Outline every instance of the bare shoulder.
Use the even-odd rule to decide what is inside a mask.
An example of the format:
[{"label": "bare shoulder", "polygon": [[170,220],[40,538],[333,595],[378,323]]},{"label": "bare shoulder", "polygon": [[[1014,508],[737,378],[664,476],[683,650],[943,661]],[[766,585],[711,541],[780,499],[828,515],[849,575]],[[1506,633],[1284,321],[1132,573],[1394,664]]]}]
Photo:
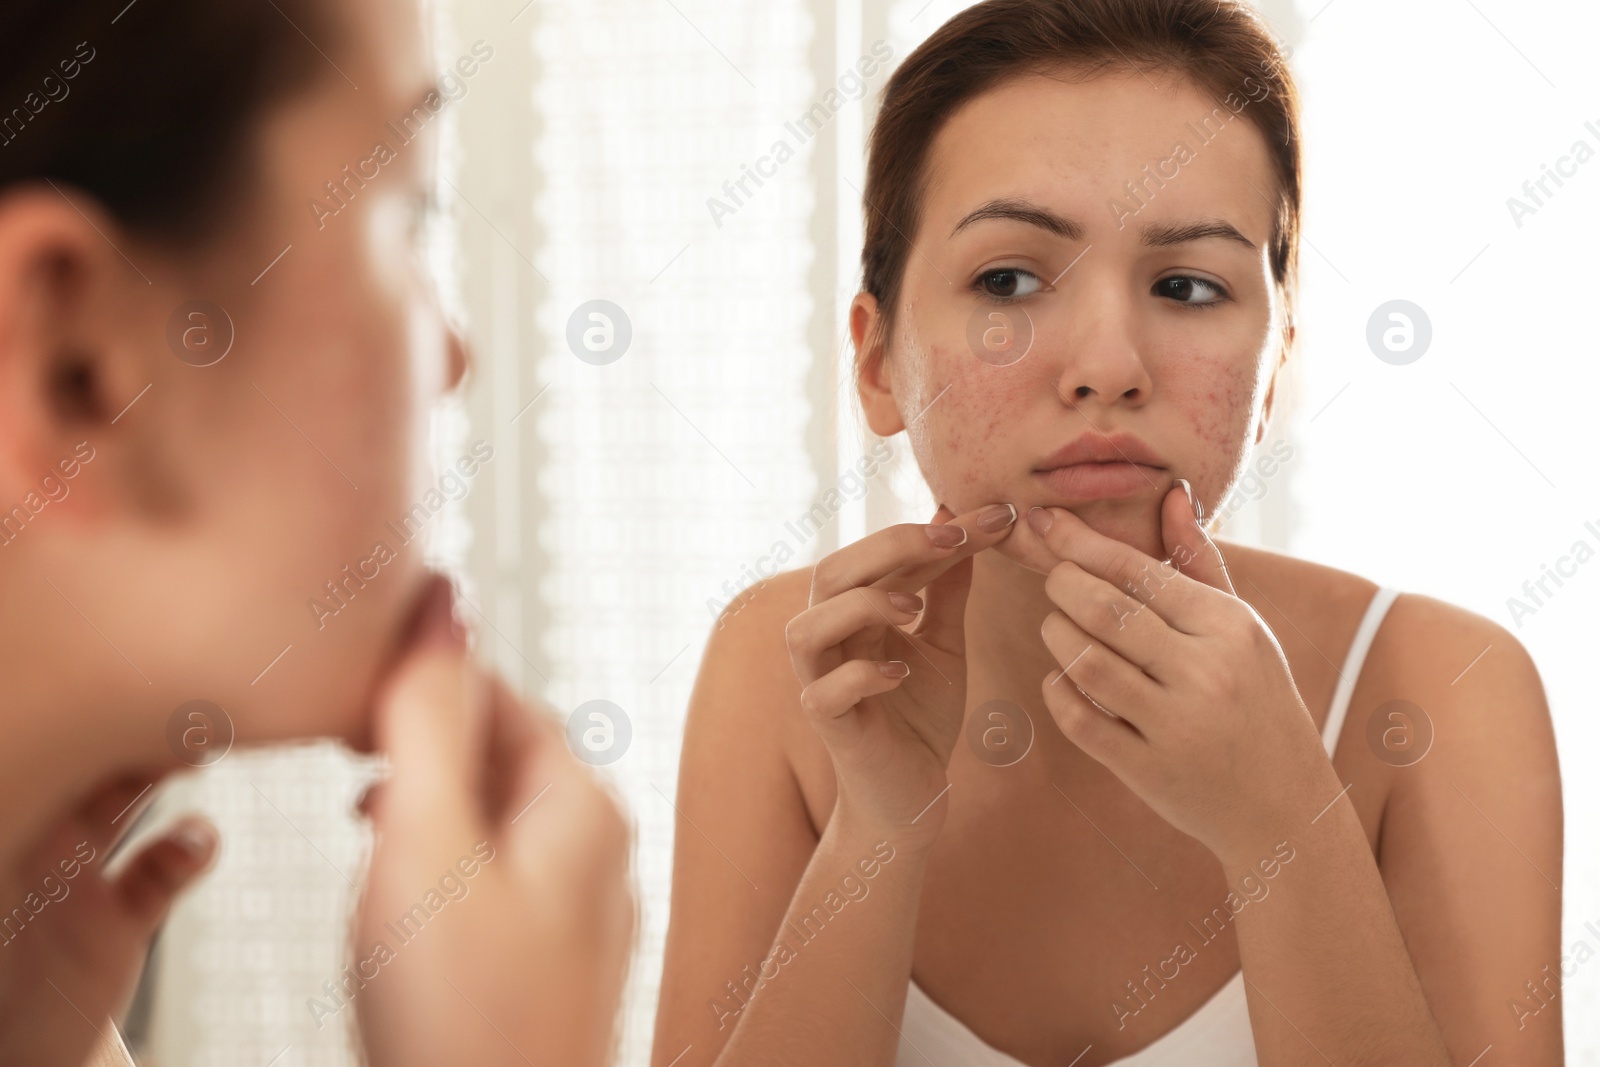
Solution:
[{"label": "bare shoulder", "polygon": [[1532,657],[1520,641],[1502,625],[1459,606],[1417,593],[1398,596],[1372,648],[1371,659],[1372,698],[1400,699],[1415,706],[1419,727],[1428,730],[1445,759],[1463,772],[1487,773],[1520,765],[1531,773],[1555,772],[1554,732],[1543,684]]},{"label": "bare shoulder", "polygon": [[786,637],[788,622],[808,607],[811,573],[809,568],[781,573],[760,581],[739,593],[721,612],[710,636],[700,674],[724,685],[731,682],[741,688],[771,696],[789,689],[798,701],[799,684],[789,665]]},{"label": "bare shoulder", "polygon": [[[1386,704],[1459,758],[1489,761],[1522,759],[1554,765],[1554,743],[1548,707],[1539,674],[1526,648],[1505,627],[1468,609],[1425,595],[1401,591],[1383,617],[1354,686],[1347,730],[1357,731]],[[1254,547],[1229,545],[1224,547],[1239,595],[1253,602],[1297,664],[1296,676],[1330,688],[1337,682],[1345,653],[1379,585],[1357,574]],[[1390,767],[1403,762],[1390,755]]]},{"label": "bare shoulder", "polygon": [[[1474,691],[1523,694],[1518,703],[1526,715],[1548,715],[1537,671],[1525,647],[1503,626],[1468,609],[1425,595],[1402,591],[1388,610],[1374,640],[1361,676],[1398,696],[1406,692],[1459,699]],[[1375,582],[1351,572],[1251,546],[1224,545],[1239,596],[1255,602],[1276,631],[1275,618],[1287,629],[1315,643],[1327,659],[1336,660],[1352,634],[1379,587]]]},{"label": "bare shoulder", "polygon": [[[762,747],[775,746],[792,773],[817,832],[831,806],[831,765],[823,745],[800,708],[801,685],[790,661],[786,636],[789,622],[808,608],[812,573],[810,567],[784,572],[754,584],[729,603],[717,621],[703,658],[686,734],[686,745],[693,739],[707,744],[742,747],[756,741]],[[716,692],[716,700],[700,699]],[[715,732],[721,741],[704,736]]]},{"label": "bare shoulder", "polygon": [[1277,616],[1304,629],[1307,623],[1328,622],[1336,630],[1345,628],[1342,623],[1348,622],[1352,628],[1378,588],[1377,584],[1357,574],[1259,547],[1225,543],[1221,546],[1238,594],[1246,600],[1255,602],[1264,617]]},{"label": "bare shoulder", "polygon": [[[806,569],[781,573],[750,586],[724,608],[716,622],[706,648],[695,687],[697,698],[714,691],[720,698],[714,704],[729,716],[752,720],[744,725],[766,732],[781,731],[784,707],[798,708],[800,686],[790,664],[785,634],[789,621],[808,607],[810,571]],[[691,704],[704,705],[698,698]]]}]

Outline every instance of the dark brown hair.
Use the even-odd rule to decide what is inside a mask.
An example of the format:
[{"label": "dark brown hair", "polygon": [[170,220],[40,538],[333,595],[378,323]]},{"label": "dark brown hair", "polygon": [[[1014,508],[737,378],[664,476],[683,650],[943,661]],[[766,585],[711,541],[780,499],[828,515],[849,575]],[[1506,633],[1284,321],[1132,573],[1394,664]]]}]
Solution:
[{"label": "dark brown hair", "polygon": [[931,144],[944,123],[964,104],[1010,78],[1069,69],[1086,77],[1117,69],[1179,73],[1219,101],[1238,97],[1253,83],[1267,91],[1244,110],[1264,135],[1277,177],[1277,202],[1269,250],[1270,266],[1291,319],[1295,293],[1301,201],[1301,175],[1298,95],[1286,66],[1286,55],[1262,19],[1242,0],[986,0],[956,14],[910,54],[887,81],[870,139],[864,203],[863,289],[878,299],[881,341],[892,337],[897,302],[912,241],[919,228]]},{"label": "dark brown hair", "polygon": [[328,49],[326,6],[295,0],[6,0],[0,6],[0,189],[24,182],[53,182],[71,197],[73,190],[89,194],[124,225],[184,244],[199,241],[245,190],[256,167],[253,121],[269,102],[311,79],[322,60],[300,32],[312,33]]}]

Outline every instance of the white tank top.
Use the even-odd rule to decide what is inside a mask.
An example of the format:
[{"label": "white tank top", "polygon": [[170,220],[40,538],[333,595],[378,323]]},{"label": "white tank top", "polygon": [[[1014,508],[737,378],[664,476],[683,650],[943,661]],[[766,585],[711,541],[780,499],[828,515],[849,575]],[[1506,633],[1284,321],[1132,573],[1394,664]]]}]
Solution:
[{"label": "white tank top", "polygon": [[[1114,1061],[1109,1067],[1257,1067],[1242,969],[1200,1008],[1166,1034],[1134,1054]],[[895,1067],[1025,1067],[1029,1066],[990,1046],[931,999],[913,980],[909,986]],[[1353,691],[1374,636],[1399,591],[1381,587],[1372,599],[1354,637],[1333,696],[1323,734],[1324,745],[1331,761]]]}]

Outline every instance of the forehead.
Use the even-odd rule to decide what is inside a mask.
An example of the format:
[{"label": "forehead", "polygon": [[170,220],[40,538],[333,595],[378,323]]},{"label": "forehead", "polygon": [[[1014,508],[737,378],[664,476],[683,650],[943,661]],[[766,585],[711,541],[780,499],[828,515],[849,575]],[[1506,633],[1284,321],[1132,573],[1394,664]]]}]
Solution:
[{"label": "forehead", "polygon": [[348,31],[345,51],[349,61],[361,70],[366,79],[355,79],[362,91],[373,90],[372,94],[389,103],[399,100],[407,103],[429,79],[434,62],[428,25],[429,7],[420,0],[344,0],[338,6],[340,19]]},{"label": "forehead", "polygon": [[[268,157],[281,160],[288,173],[284,180],[302,185],[315,174],[314,188],[338,173],[342,165],[369,158],[380,140],[395,149],[394,162],[384,164],[384,172],[421,172],[427,164],[437,121],[417,122],[413,114],[429,91],[437,89],[438,72],[421,6],[416,0],[340,0],[325,7],[318,24],[308,23],[286,47],[302,47],[311,52],[319,74],[310,90],[289,100],[272,116],[267,126]],[[421,127],[424,140],[414,149],[396,133],[408,117]]]},{"label": "forehead", "polygon": [[[965,103],[945,122],[930,147],[923,229],[930,240],[942,240],[968,211],[991,199],[1016,196],[1035,200],[1086,224],[1087,240],[1107,239],[1118,231],[1113,203],[1139,209],[1129,189],[1149,203],[1139,211],[1140,223],[1220,215],[1263,248],[1271,230],[1276,181],[1265,139],[1249,112],[1263,104],[1250,99],[1247,89],[1260,96],[1266,87],[1261,79],[1234,92],[1233,106],[1245,105],[1238,113],[1182,76],[1119,70],[1085,79],[1066,74],[1032,74],[1011,79]],[[1161,185],[1147,178],[1158,173]]]}]

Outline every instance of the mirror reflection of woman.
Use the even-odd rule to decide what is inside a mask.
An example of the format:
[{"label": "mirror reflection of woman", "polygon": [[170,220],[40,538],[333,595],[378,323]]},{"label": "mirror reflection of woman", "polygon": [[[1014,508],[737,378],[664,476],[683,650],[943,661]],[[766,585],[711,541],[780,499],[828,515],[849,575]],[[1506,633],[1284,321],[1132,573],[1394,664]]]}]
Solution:
[{"label": "mirror reflection of woman", "polygon": [[[437,482],[426,461],[433,404],[468,372],[467,349],[442,316],[424,254],[438,119],[447,60],[433,54],[412,1],[12,0],[0,16],[0,395],[0,916],[11,921],[0,949],[0,1063],[47,1067],[126,1061],[115,1035],[153,935],[172,903],[228,845],[202,817],[185,818],[138,852],[114,881],[101,878],[108,849],[161,779],[190,762],[168,732],[175,710],[204,699],[231,721],[234,747],[330,736],[388,756],[393,772],[366,803],[377,840],[348,949],[367,980],[351,997],[365,1059],[372,1066],[608,1062],[632,925],[625,822],[615,804],[568,751],[559,730],[474,661],[448,582],[425,569],[422,539],[403,546],[388,530]],[[197,299],[227,313],[234,343],[218,360],[170,337],[171,323]],[[403,947],[388,927],[459,871],[472,890]],[[367,575],[331,620],[307,608],[354,565]],[[407,117],[419,132],[377,169],[361,166]],[[336,180],[349,183],[336,216],[309,210]],[[380,540],[394,549],[377,575],[362,565]]]},{"label": "mirror reflection of woman", "polygon": [[[1554,739],[1538,673],[1507,631],[1460,608],[1321,565],[1215,538],[1206,525],[1271,427],[1292,345],[1302,180],[1296,91],[1275,38],[1245,4],[1228,0],[988,0],[955,16],[904,61],[888,83],[869,147],[862,290],[850,309],[860,399],[874,434],[904,433],[940,506],[930,523],[893,526],[761,586],[713,635],[693,697],[683,755],[673,908],[653,1062],[665,1067],[689,1045],[695,1063],[1018,1067],[1382,1063],[1563,1062],[1558,975],[1563,810]],[[1032,742],[1019,759],[1005,749],[1031,724]]]}]

